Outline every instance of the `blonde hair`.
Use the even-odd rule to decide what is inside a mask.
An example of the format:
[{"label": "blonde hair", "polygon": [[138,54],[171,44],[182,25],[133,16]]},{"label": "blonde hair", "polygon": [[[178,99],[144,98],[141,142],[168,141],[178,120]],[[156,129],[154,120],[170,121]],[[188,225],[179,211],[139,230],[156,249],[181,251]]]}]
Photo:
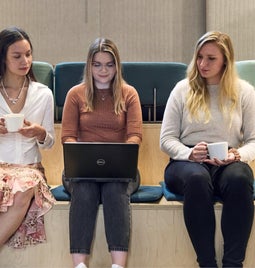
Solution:
[{"label": "blonde hair", "polygon": [[186,104],[192,118],[199,121],[199,112],[203,112],[205,117],[205,123],[209,121],[211,117],[209,106],[209,94],[206,83],[206,79],[202,78],[198,70],[197,65],[197,60],[199,52],[203,45],[209,42],[216,44],[221,51],[224,57],[224,68],[222,76],[219,84],[220,92],[218,101],[220,110],[223,112],[225,119],[236,108],[238,99],[237,88],[237,75],[235,67],[234,52],[232,44],[230,37],[226,34],[216,31],[208,32],[199,39],[195,47],[195,51],[192,60],[188,67],[187,73],[187,77],[189,82],[190,89],[187,96],[187,104]]},{"label": "blonde hair", "polygon": [[86,92],[85,90],[87,111],[94,111],[94,102],[95,90],[94,81],[92,73],[92,66],[94,55],[98,52],[107,52],[111,54],[113,58],[114,63],[116,67],[116,73],[112,81],[111,85],[114,101],[114,111],[118,116],[121,112],[126,110],[122,95],[122,87],[125,82],[122,77],[121,66],[120,58],[118,50],[115,44],[111,40],[103,38],[97,38],[90,46],[87,57],[87,60],[83,80],[86,84]]}]

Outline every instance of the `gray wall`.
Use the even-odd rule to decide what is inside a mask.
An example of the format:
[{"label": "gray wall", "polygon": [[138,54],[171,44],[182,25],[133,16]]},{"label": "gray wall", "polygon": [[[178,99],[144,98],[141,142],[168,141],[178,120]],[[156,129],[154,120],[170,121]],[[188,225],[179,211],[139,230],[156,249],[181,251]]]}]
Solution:
[{"label": "gray wall", "polygon": [[255,0],[206,0],[206,29],[211,30],[216,29],[227,33],[231,36],[235,50],[235,55],[237,60],[244,60],[255,59]]},{"label": "gray wall", "polygon": [[12,25],[16,25],[25,29],[31,37],[34,47],[34,60],[46,61],[54,64],[64,61],[85,61],[88,46],[96,37],[101,36],[110,38],[118,45],[122,61],[177,61],[189,63],[196,40],[205,32],[212,29],[224,31],[230,34],[234,42],[237,60],[253,59],[255,43],[254,36],[254,19],[255,0],[131,0],[0,0],[0,7],[1,12],[0,21],[0,29]]}]

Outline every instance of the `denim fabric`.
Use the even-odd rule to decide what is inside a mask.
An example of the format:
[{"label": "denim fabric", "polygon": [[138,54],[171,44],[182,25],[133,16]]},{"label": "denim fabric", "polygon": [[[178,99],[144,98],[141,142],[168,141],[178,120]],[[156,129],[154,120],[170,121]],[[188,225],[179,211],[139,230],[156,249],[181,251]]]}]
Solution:
[{"label": "denim fabric", "polygon": [[[130,195],[136,192],[138,189],[140,185],[140,182],[141,178],[140,177],[140,173],[138,169],[137,171],[136,180],[134,181],[129,182],[128,189],[127,188],[127,193]],[[68,180],[65,176],[64,171],[62,174],[62,183],[65,189],[68,193],[71,193],[71,189],[70,180]]]},{"label": "denim fabric", "polygon": [[245,253],[252,226],[254,214],[253,195],[253,174],[251,169],[246,163],[240,162],[235,162],[226,166],[218,167],[186,161],[177,161],[171,160],[165,171],[165,183],[172,191],[178,194],[184,195],[184,218],[187,229],[197,256],[197,260],[200,267],[217,267],[215,256],[215,226],[214,203],[213,196],[216,194],[222,199],[223,207],[221,219],[221,226],[224,242],[224,253],[222,263],[223,267],[243,267],[243,262],[245,257]]},{"label": "denim fabric", "polygon": [[109,251],[128,251],[129,244],[131,215],[130,210],[130,194],[138,189],[140,182],[140,177],[135,183],[117,182],[108,182],[110,183],[80,181],[67,183],[63,175],[63,184],[71,194],[71,203],[69,217],[70,253],[83,253],[90,254],[91,245],[93,240],[94,233],[99,204],[102,203],[103,207],[103,211],[106,237]]}]

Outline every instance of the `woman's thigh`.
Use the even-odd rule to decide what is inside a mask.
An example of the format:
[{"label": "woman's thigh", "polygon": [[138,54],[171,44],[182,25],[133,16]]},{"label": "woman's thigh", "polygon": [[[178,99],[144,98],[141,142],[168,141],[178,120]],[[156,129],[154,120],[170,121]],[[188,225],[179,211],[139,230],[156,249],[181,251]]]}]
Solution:
[{"label": "woman's thigh", "polygon": [[213,176],[213,183],[215,187],[216,193],[223,197],[225,194],[229,193],[237,195],[242,194],[243,190],[245,195],[249,193],[252,194],[253,192],[253,185],[254,179],[253,172],[249,165],[243,162],[235,162],[233,163],[228,165],[218,170]]},{"label": "woman's thigh", "polygon": [[168,188],[172,191],[179,194],[185,194],[185,189],[190,188],[198,189],[200,185],[207,188],[209,187],[212,191],[212,184],[209,169],[207,165],[194,162],[186,161],[179,161],[171,160],[165,170],[165,182]]}]

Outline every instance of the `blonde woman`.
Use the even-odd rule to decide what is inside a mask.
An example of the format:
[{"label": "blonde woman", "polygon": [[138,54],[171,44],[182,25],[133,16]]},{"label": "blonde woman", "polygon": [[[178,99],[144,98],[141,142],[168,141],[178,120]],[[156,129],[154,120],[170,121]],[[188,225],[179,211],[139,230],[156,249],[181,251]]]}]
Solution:
[{"label": "blonde woman", "polygon": [[[165,170],[165,182],[167,187],[176,193],[184,195],[184,219],[191,240],[197,256],[197,261],[200,267],[217,267],[214,242],[215,238],[214,196],[218,195],[222,199],[223,205],[221,224],[224,241],[224,253],[222,263],[223,267],[242,267],[253,221],[254,208],[253,201],[253,172],[246,162],[255,160],[255,92],[253,86],[238,78],[235,69],[234,53],[232,44],[229,35],[220,32],[215,31],[204,34],[197,42],[193,58],[189,66],[186,79],[177,83],[168,100],[163,120],[160,139],[161,149],[172,158]],[[207,143],[227,141],[229,148],[227,158],[223,160],[215,158],[209,160]]]},{"label": "blonde woman", "polygon": [[[120,58],[118,50],[115,44],[110,40],[102,38],[98,38],[90,46],[87,58],[84,80],[81,84],[75,86],[68,92],[63,112],[62,127],[62,142],[84,141],[105,142],[114,142],[135,143],[140,144],[142,139],[142,119],[140,102],[136,90],[132,87],[126,84],[122,78]],[[139,181],[135,184],[120,182],[109,183],[91,182],[72,182],[69,186],[63,178],[64,185],[71,194],[70,223],[70,251],[72,255],[74,267],[82,268],[88,266],[88,259],[90,252],[95,226],[97,212],[100,202],[103,204],[104,218],[108,248],[111,253],[112,263],[112,268],[119,268],[124,267],[126,263],[129,244],[130,230],[130,215],[129,194],[135,191],[139,185]]]}]

